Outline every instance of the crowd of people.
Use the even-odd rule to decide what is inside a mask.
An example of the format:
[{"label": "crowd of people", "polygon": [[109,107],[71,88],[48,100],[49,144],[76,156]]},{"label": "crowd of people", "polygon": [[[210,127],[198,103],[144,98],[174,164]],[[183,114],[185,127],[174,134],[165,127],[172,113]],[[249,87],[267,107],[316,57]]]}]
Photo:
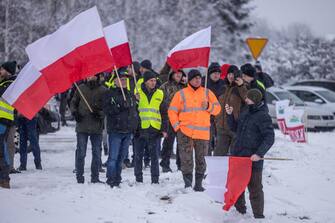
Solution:
[{"label": "crowd of people", "polygon": [[[274,143],[274,132],[265,99],[266,88],[274,85],[271,77],[263,72],[259,63],[254,65],[247,63],[239,67],[235,65],[211,63],[205,76],[198,69],[185,70],[174,70],[166,63],[159,73],[154,71],[149,60],[135,62],[130,66],[107,72],[97,74],[82,81],[75,87],[61,95],[60,109],[62,125],[67,125],[65,114],[68,105],[76,124],[77,146],[75,152],[75,172],[77,183],[81,184],[85,182],[84,174],[85,158],[89,138],[92,146],[91,183],[101,183],[99,176],[102,166],[107,166],[106,183],[111,187],[121,187],[123,166],[134,167],[134,175],[136,182],[143,183],[143,168],[150,168],[152,184],[159,184],[160,173],[172,172],[171,159],[175,155],[177,168],[181,171],[185,188],[192,188],[196,191],[204,191],[203,180],[205,176],[206,166],[205,156],[240,156],[249,157],[253,162],[251,179],[248,187],[254,218],[263,218],[264,198],[262,187],[262,176],[263,162],[262,158]],[[0,187],[10,188],[9,173],[26,170],[27,156],[27,141],[31,143],[36,169],[42,169],[36,124],[36,118],[29,120],[14,111],[13,107],[1,99],[0,109]],[[7,62],[1,65],[0,82],[1,95],[15,79],[16,62]],[[20,167],[16,170],[13,166],[13,137],[17,125],[20,136]],[[235,204],[237,211],[243,214],[247,212],[243,193]],[[102,150],[109,156],[105,165],[101,160]],[[134,149],[130,158],[130,143]],[[174,143],[176,142],[176,151],[174,155]]]}]

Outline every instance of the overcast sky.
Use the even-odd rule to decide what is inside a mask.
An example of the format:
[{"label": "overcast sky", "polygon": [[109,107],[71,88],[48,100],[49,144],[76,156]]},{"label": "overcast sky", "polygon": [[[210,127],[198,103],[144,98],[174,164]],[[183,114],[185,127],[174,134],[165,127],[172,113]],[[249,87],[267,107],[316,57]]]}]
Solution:
[{"label": "overcast sky", "polygon": [[298,22],[308,24],[311,28],[314,33],[321,36],[335,35],[335,0],[253,0],[252,5],[256,7],[253,13],[255,13],[258,17],[266,19],[270,25],[273,25],[278,28],[285,27],[292,23]]}]

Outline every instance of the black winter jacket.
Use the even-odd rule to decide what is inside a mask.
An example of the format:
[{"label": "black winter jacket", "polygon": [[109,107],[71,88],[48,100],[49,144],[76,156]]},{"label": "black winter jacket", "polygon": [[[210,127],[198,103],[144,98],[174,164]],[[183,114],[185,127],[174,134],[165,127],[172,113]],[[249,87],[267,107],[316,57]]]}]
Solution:
[{"label": "black winter jacket", "polygon": [[[241,114],[239,118],[236,123],[233,115],[228,115],[228,124],[231,130],[236,133],[236,140],[234,145],[231,151],[231,155],[234,156],[250,157],[251,155],[256,154],[262,158],[274,143],[274,130],[271,119],[262,101],[259,105],[255,105],[249,106],[249,109]],[[263,160],[257,162],[253,162],[253,169],[263,169]]]},{"label": "black winter jacket", "polygon": [[122,93],[120,88],[111,88],[107,93],[104,98],[104,112],[107,117],[107,132],[110,133],[114,132],[115,133],[134,133],[138,125],[139,119],[137,108],[137,104],[136,99],[132,91],[128,91],[127,89],[123,89],[126,97],[126,102],[124,101]]}]

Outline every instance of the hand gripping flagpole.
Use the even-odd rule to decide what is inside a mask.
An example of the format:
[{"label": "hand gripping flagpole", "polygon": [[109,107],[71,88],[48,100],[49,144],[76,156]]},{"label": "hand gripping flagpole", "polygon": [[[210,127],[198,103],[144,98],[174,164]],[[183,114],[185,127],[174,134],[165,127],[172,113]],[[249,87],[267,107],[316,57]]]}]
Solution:
[{"label": "hand gripping flagpole", "polygon": [[120,78],[117,70],[116,65],[114,65],[114,69],[116,73],[118,81],[120,86],[124,101],[126,101],[126,99],[124,91]]}]

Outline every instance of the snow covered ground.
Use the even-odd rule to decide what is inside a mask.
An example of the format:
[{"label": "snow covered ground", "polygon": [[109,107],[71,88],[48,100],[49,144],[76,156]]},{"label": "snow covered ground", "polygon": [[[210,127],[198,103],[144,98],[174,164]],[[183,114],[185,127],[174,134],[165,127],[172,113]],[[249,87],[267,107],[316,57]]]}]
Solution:
[{"label": "snow covered ground", "polygon": [[[276,130],[276,143],[269,153],[269,157],[284,157],[293,158],[295,161],[266,161],[264,170],[265,212],[266,220],[256,220],[252,218],[250,206],[247,198],[248,212],[245,216],[240,215],[232,208],[230,212],[223,212],[220,204],[212,202],[206,194],[202,193],[184,190],[181,174],[174,165],[174,173],[161,174],[160,185],[150,185],[150,170],[145,170],[144,184],[135,184],[133,169],[127,169],[123,171],[123,182],[120,188],[111,188],[106,185],[86,183],[82,185],[78,185],[72,172],[74,167],[75,133],[73,127],[67,127],[56,133],[42,136],[40,140],[43,171],[38,171],[34,169],[32,154],[28,156],[28,171],[21,174],[11,175],[11,190],[0,189],[0,223],[39,222],[43,223],[76,222],[88,223],[155,222],[171,222],[176,223],[197,222],[201,223],[234,222],[238,223],[251,222],[319,222],[325,223],[335,222],[335,197],[334,193],[335,179],[335,133],[309,133],[309,144],[293,144]],[[88,152],[85,173],[86,182],[90,179],[90,149]],[[15,165],[19,166],[19,155],[15,159]],[[100,179],[105,180],[104,173]],[[107,158],[103,156],[103,161]]]}]

